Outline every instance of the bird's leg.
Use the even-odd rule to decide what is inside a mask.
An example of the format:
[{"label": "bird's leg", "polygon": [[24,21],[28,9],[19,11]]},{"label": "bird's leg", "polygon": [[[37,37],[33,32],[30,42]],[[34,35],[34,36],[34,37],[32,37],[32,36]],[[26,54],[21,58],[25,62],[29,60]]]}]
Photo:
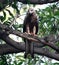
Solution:
[{"label": "bird's leg", "polygon": [[[32,41],[30,44],[30,53],[32,58],[34,58],[34,45]],[[33,32],[30,32],[32,33],[30,34],[35,36],[36,31],[36,27],[34,25],[33,30]]]},{"label": "bird's leg", "polygon": [[[28,40],[26,40],[25,47],[25,57],[26,59],[29,53],[30,55],[30,43],[32,43]],[[26,32],[24,33],[30,34],[29,24],[28,26],[27,24],[26,28]]]},{"label": "bird's leg", "polygon": [[30,44],[30,54],[33,59],[34,57],[34,45],[32,41]]},{"label": "bird's leg", "polygon": [[35,36],[36,31],[36,27],[34,25],[33,30],[33,32],[30,32],[32,33],[30,34]]},{"label": "bird's leg", "polygon": [[29,24],[28,26],[27,24],[27,29],[26,30],[29,35],[30,33]]},{"label": "bird's leg", "polygon": [[34,25],[33,32],[34,36],[36,32],[36,27]]},{"label": "bird's leg", "polygon": [[30,47],[29,40],[26,40],[25,47],[25,53],[24,57],[27,58],[27,55],[28,57]]}]

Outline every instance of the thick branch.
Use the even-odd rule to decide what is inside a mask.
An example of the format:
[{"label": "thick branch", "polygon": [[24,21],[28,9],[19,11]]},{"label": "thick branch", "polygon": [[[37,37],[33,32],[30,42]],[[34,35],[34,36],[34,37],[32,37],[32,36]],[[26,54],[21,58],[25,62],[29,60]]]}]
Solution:
[{"label": "thick branch", "polygon": [[[25,44],[21,43],[20,42],[19,47],[21,47],[19,50],[14,48],[13,47],[6,44],[0,45],[0,55],[4,54],[8,54],[15,53],[24,52],[25,50]],[[37,54],[41,55],[46,56],[53,59],[59,60],[59,54],[52,53],[46,49],[42,48],[36,48],[35,46],[34,51],[34,53]],[[17,44],[16,45],[17,47]]]},{"label": "thick branch", "polygon": [[[0,55],[9,54],[22,52],[25,51],[23,49],[19,49],[19,50],[14,48],[14,47],[11,46],[7,44],[0,44]],[[17,44],[16,45],[17,47]]]},{"label": "thick branch", "polygon": [[[7,36],[2,35],[1,38],[3,40],[8,44],[19,50],[20,48],[21,50],[21,46],[22,47],[20,43],[24,44],[24,42],[19,42],[21,43],[17,42],[16,42],[9,37]],[[33,42],[34,43],[34,47],[38,47],[39,48],[44,46],[46,45],[39,43],[41,44]],[[19,46],[20,46],[20,47],[19,48]]]},{"label": "thick branch", "polygon": [[41,43],[48,46],[52,48],[58,52],[59,52],[59,47],[54,44],[50,43],[51,42],[46,42],[46,40],[43,40],[46,38],[39,38],[39,37],[26,34],[22,33],[18,31],[12,31],[14,32],[10,32],[12,33],[19,36],[30,40],[37,43]]},{"label": "thick branch", "polygon": [[[8,44],[12,46],[17,50],[20,52],[21,50],[23,52],[25,48],[25,47],[24,43],[23,45],[19,43],[17,43],[8,37],[9,33],[10,35],[11,33],[19,36],[30,40],[37,43],[37,42],[40,43],[50,46],[52,48],[57,50],[57,52],[59,48],[53,44],[49,43],[48,43],[43,39],[45,38],[38,38],[40,37],[30,35],[23,33],[20,32],[7,27],[7,26],[1,24],[0,27],[0,38],[6,42]],[[42,51],[40,48],[35,47],[34,50],[34,52],[41,55],[45,55],[46,56],[54,59],[59,60],[59,57],[57,53],[57,55],[54,53],[50,53],[50,52],[45,50],[44,52],[44,48]],[[5,48],[4,47],[4,49],[5,49]],[[8,51],[9,51],[9,50],[8,49]],[[4,51],[3,52],[4,54]],[[6,53],[6,52],[5,51],[5,53]],[[10,53],[11,53],[11,52],[10,51]],[[53,54],[55,55],[52,55]]]},{"label": "thick branch", "polygon": [[[42,4],[51,3],[59,1],[59,0],[29,0],[30,4]],[[26,0],[16,0],[25,4],[28,4],[28,1]],[[0,3],[4,3],[6,1],[4,0],[0,0]],[[13,2],[15,0],[10,0],[8,1]]]},{"label": "thick branch", "polygon": [[[46,40],[44,40],[45,38],[40,38],[36,36],[33,36],[28,34],[25,34],[16,30],[13,30],[13,29],[9,28],[6,26],[5,25],[2,25],[0,24],[0,26],[1,28],[4,29],[4,30],[1,30],[1,32],[0,32],[2,36],[1,36],[5,42],[6,41],[6,44],[7,42],[10,41],[9,43],[10,44],[11,40],[7,36],[4,38],[4,34],[7,34],[8,35],[8,34],[14,34],[18,36],[31,40],[32,41],[37,43],[41,43],[48,46],[52,48],[58,52],[59,52],[59,47],[54,44],[48,42],[46,42]],[[4,30],[6,30],[4,31]],[[9,40],[7,41],[7,40]],[[14,43],[15,44],[15,43]],[[15,46],[15,45],[14,46]]]},{"label": "thick branch", "polygon": [[[59,1],[59,0],[29,0],[30,5],[31,4],[42,4],[51,3]],[[28,3],[28,1],[24,0],[18,0],[18,1],[23,3],[26,4]]]}]

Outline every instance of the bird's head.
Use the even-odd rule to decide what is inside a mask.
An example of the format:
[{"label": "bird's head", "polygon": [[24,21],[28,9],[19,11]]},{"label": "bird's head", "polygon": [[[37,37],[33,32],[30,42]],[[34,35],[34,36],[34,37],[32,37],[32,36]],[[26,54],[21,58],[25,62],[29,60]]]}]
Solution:
[{"label": "bird's head", "polygon": [[29,8],[27,14],[31,16],[32,15],[36,12],[35,11],[33,8]]}]

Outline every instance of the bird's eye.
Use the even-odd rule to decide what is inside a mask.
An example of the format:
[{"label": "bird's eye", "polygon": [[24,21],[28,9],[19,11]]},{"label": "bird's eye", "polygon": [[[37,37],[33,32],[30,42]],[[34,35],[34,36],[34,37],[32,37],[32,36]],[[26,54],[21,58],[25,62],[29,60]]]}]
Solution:
[{"label": "bird's eye", "polygon": [[32,9],[31,11],[33,11]]}]

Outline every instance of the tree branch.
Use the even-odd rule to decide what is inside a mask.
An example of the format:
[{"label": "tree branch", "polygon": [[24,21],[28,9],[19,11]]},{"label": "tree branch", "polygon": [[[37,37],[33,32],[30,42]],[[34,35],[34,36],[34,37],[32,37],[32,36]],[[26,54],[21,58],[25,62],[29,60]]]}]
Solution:
[{"label": "tree branch", "polygon": [[[59,1],[59,0],[29,0],[29,3],[32,4],[42,4],[51,3]],[[23,3],[24,4],[28,4],[28,1],[26,0],[16,0]],[[5,0],[0,0],[0,3],[5,3]],[[15,0],[10,0],[8,1],[13,2]]]},{"label": "tree branch", "polygon": [[[53,44],[49,41],[47,41],[47,43],[45,39],[49,37],[48,36],[45,38],[40,38],[36,36],[34,36],[20,32],[16,30],[14,30],[10,28],[7,26],[0,24],[0,28],[2,29],[0,33],[2,36],[1,36],[4,41],[6,41],[7,44],[7,41],[10,45],[11,41],[10,38],[6,36],[7,35],[12,34],[14,34],[21,37],[28,39],[32,41],[40,44],[41,43],[44,45],[46,45],[52,48],[58,52],[59,52],[59,47],[54,44]],[[17,44],[15,43],[11,46],[15,46],[16,48],[15,44]],[[6,35],[4,36],[5,33]],[[4,29],[4,30],[3,31],[3,29]],[[5,37],[5,38],[4,39],[4,37]]]},{"label": "tree branch", "polygon": [[[25,51],[25,45],[20,43],[16,42],[10,38],[9,37],[8,35],[10,34],[14,34],[21,37],[28,39],[34,42],[35,42],[36,45],[38,45],[36,43],[40,44],[41,43],[44,45],[48,45],[49,46],[55,50],[58,51],[59,50],[58,46],[54,45],[56,44],[49,43],[50,41],[46,39],[46,37],[42,38],[40,38],[36,36],[34,36],[20,32],[12,29],[5,25],[0,24],[0,39],[4,40],[5,42],[13,47],[14,47],[15,50],[17,50],[17,52],[23,52]],[[35,47],[35,44],[34,46],[34,53],[36,53],[42,55],[44,55],[51,58],[58,60],[59,60],[59,55],[58,57],[59,54],[52,53],[49,51],[44,50],[44,48],[42,51],[42,48],[39,48]],[[6,52],[5,51],[4,51],[1,52],[6,54]],[[10,54],[12,52],[13,54],[14,51],[10,51]],[[8,54],[10,49],[10,47],[9,50],[7,51]],[[3,49],[5,50],[5,48]],[[47,37],[47,38],[48,38],[49,37]],[[15,53],[16,53],[16,52],[15,52]]]},{"label": "tree branch", "polygon": [[[9,33],[14,34],[16,35],[30,40],[37,43],[41,43],[48,46],[52,48],[58,52],[59,52],[59,47],[54,44],[53,45],[50,41],[46,42],[46,40],[43,40],[46,38],[40,38],[36,36],[34,36],[27,34],[22,33],[18,31],[13,30],[15,31]],[[48,39],[48,36],[47,37]]]},{"label": "tree branch", "polygon": [[[55,1],[57,0],[29,0],[30,5],[31,4],[44,4],[51,3],[59,1],[59,0]],[[28,4],[28,2],[25,0],[19,0],[17,1],[21,2],[25,4]]]},{"label": "tree branch", "polygon": [[[21,47],[19,50],[14,48],[11,46],[7,44],[0,44],[0,55],[6,54],[10,54],[15,53],[24,52],[25,50],[25,44],[23,43],[19,43],[19,47]],[[49,57],[50,58],[57,60],[59,60],[59,54],[54,54],[56,53],[51,52],[44,48],[38,48],[34,47],[34,53],[37,54]],[[16,45],[17,47],[17,44]]]}]

